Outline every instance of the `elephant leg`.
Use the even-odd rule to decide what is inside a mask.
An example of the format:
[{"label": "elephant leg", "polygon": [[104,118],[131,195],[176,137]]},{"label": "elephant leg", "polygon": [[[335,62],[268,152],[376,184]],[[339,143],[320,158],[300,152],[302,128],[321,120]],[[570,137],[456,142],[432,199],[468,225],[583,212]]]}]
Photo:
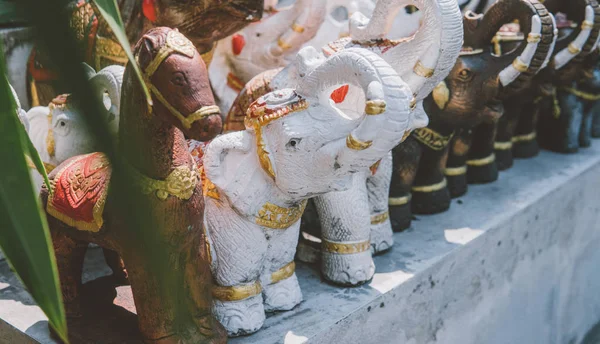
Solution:
[{"label": "elephant leg", "polygon": [[594,138],[600,138],[600,101],[595,101],[591,109],[591,113],[590,117],[592,117],[592,123],[591,136]]},{"label": "elephant leg", "polygon": [[212,260],[211,268],[215,285],[213,289],[213,314],[226,330],[229,336],[236,336],[256,332],[262,327],[265,317],[261,284],[259,279],[265,260],[268,243],[262,228],[246,219],[241,217],[232,209],[220,201],[207,198],[205,205],[205,222]]},{"label": "elephant leg", "polygon": [[105,261],[111,269],[113,273],[113,277],[115,278],[116,283],[123,285],[128,284],[128,275],[123,261],[119,254],[115,251],[103,248],[103,253]]},{"label": "elephant leg", "polygon": [[473,130],[472,143],[468,154],[467,167],[467,179],[468,183],[478,184],[483,183],[489,183],[498,179],[498,170],[495,159],[494,151],[494,147],[496,128],[496,122],[484,122],[479,125]]},{"label": "elephant leg", "polygon": [[375,268],[372,258],[370,240],[370,220],[365,173],[355,173],[353,178],[352,187],[346,191],[330,192],[315,198],[315,202],[321,223],[322,229],[322,273],[327,280],[342,285],[357,285],[367,282],[372,278]]},{"label": "elephant leg", "polygon": [[82,272],[84,259],[88,244],[87,242],[79,241],[72,238],[60,230],[52,230],[51,234],[61,286],[65,310],[67,317],[79,317],[82,315],[81,310],[81,301],[80,297],[82,282]]},{"label": "elephant leg", "polygon": [[539,125],[540,133],[540,142],[544,148],[561,153],[576,153],[579,147],[579,133],[581,126],[581,122],[583,115],[583,104],[578,97],[564,90],[558,89],[556,92],[556,102],[558,107],[557,111],[552,111],[544,116]]},{"label": "elephant leg", "polygon": [[391,223],[389,217],[389,207],[388,202],[390,185],[392,174],[392,154],[390,151],[379,163],[376,169],[366,178],[366,184],[368,196],[370,215],[370,241],[376,255],[389,249],[393,246],[393,233]]},{"label": "elephant leg", "polygon": [[447,181],[444,174],[444,169],[446,165],[449,146],[446,146],[439,150],[434,150],[428,147],[422,147],[422,153],[417,174],[411,190],[412,192],[412,212],[416,214],[433,214],[442,212],[447,210],[450,206],[451,197],[447,185]]},{"label": "elephant leg", "polygon": [[580,147],[589,147],[591,144],[592,117],[592,109],[594,104],[588,101],[581,100],[584,104],[584,109],[579,136],[579,143]]},{"label": "elephant leg", "polygon": [[505,170],[513,166],[513,156],[512,152],[513,144],[513,138],[521,111],[521,102],[516,101],[513,97],[504,103],[505,112],[501,118],[497,121],[496,134],[494,142],[494,153],[498,170]]},{"label": "elephant leg", "polygon": [[321,227],[315,205],[313,200],[309,199],[301,220],[299,238],[296,256],[298,260],[307,263],[314,263],[318,262],[321,256]]},{"label": "elephant leg", "polygon": [[282,231],[278,229],[266,230],[269,244],[267,250],[265,262],[261,275],[261,283],[263,287],[264,307],[266,312],[279,311],[283,311],[292,309],[302,301],[302,293],[295,272],[294,256],[298,242],[300,223],[297,223]]},{"label": "elephant leg", "polygon": [[468,152],[471,144],[471,132],[467,129],[460,129],[454,136],[449,145],[449,151],[444,172],[447,182],[448,189],[452,198],[458,197],[464,195],[467,191],[468,186],[466,176],[467,168],[466,164]]},{"label": "elephant leg", "polygon": [[411,204],[411,188],[416,176],[421,156],[421,146],[418,141],[410,135],[405,141],[392,150],[393,159],[392,162],[392,175],[388,202],[389,206],[390,218],[393,231],[400,232],[410,227],[412,219]]},{"label": "elephant leg", "polygon": [[540,150],[537,138],[537,132],[536,128],[540,112],[542,109],[544,102],[547,102],[547,97],[545,98],[532,99],[524,104],[520,112],[513,137],[511,138],[512,142],[512,154],[514,158],[530,158],[538,155]]}]

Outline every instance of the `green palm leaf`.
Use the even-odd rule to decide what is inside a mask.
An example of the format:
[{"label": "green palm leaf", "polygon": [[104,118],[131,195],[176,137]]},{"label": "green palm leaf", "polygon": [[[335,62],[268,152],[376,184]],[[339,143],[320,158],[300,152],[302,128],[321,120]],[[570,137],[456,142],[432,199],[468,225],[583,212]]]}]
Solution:
[{"label": "green palm leaf", "polygon": [[6,257],[18,276],[47,316],[51,325],[63,340],[67,342],[67,327],[53,248],[51,244],[46,218],[41,208],[37,193],[34,189],[26,159],[26,154],[30,154],[36,166],[41,166],[41,162],[15,113],[16,106],[6,78],[4,55],[0,53],[0,141],[0,161],[10,162],[3,167],[3,175],[0,179],[0,246]]}]

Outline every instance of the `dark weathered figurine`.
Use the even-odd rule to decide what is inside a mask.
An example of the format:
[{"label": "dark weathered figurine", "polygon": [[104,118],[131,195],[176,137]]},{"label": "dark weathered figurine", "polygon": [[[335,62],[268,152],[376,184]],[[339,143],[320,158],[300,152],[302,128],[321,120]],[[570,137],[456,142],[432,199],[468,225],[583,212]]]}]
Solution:
[{"label": "dark weathered figurine", "polygon": [[[444,170],[450,141],[459,129],[467,130],[482,122],[492,123],[502,114],[501,103],[495,99],[501,89],[518,89],[536,73],[545,59],[553,38],[553,25],[551,17],[542,5],[536,1],[514,0],[501,0],[492,5],[485,15],[477,15],[469,11],[464,18],[464,43],[461,55],[446,80],[438,85],[423,104],[431,122],[427,128],[415,130],[405,143],[397,147],[394,152],[394,171],[390,193],[390,214],[395,230],[402,230],[410,226],[411,212],[422,214],[444,211],[449,207],[450,199],[446,176],[463,176],[467,167],[463,164]],[[497,56],[490,50],[490,42],[500,28],[515,19],[519,20],[528,39],[527,44],[522,44],[509,53]],[[486,164],[490,158],[485,157],[472,162],[472,167]]]},{"label": "dark weathered figurine", "polygon": [[[124,79],[119,134],[119,147],[136,182],[131,198],[138,201],[130,207],[147,207],[149,220],[154,225],[146,230],[159,230],[145,235],[154,237],[159,243],[154,252],[143,246],[144,239],[139,236],[142,231],[126,226],[125,212],[117,207],[118,202],[110,191],[111,169],[110,163],[102,153],[94,153],[70,158],[54,169],[49,176],[53,191],[50,195],[44,187],[41,195],[47,214],[58,266],[67,317],[76,317],[80,315],[82,265],[88,243],[94,243],[118,253],[127,265],[141,332],[146,341],[156,343],[200,343],[210,341],[224,341],[224,332],[211,316],[211,285],[210,262],[203,229],[204,202],[199,173],[187,146],[185,136],[203,141],[211,139],[222,131],[221,119],[210,88],[205,64],[191,42],[176,30],[160,27],[148,31],[135,47],[134,52],[147,78],[154,105],[149,108],[132,69],[128,65]],[[167,274],[157,272],[152,259],[155,255],[170,257],[165,261]]]},{"label": "dark weathered figurine", "polygon": [[578,6],[579,12],[573,13],[574,4],[560,2],[557,0],[548,2],[549,9],[555,13],[562,12],[566,14],[566,18],[557,16],[557,20],[560,24],[561,36],[566,38],[558,41],[556,45],[557,52],[551,70],[550,80],[554,87],[549,98],[543,104],[546,108],[541,108],[539,113],[538,128],[539,143],[544,148],[563,153],[572,153],[577,151],[580,146],[589,146],[590,142],[591,120],[591,108],[598,92],[594,78],[594,70],[598,62],[597,42],[600,32],[600,8],[597,2],[593,0],[588,0]]},{"label": "dark weathered figurine", "polygon": [[[130,43],[134,45],[144,32],[153,27],[162,26],[176,28],[191,40],[201,54],[207,65],[212,57],[214,43],[240,30],[250,23],[262,18],[264,0],[223,0],[219,1],[205,0],[117,0]],[[71,26],[85,57],[85,61],[97,71],[109,65],[125,65],[127,59],[123,49],[91,0],[71,0],[67,10],[72,13]],[[56,95],[73,91],[60,89],[55,81],[58,77],[43,52],[34,49],[29,59],[28,70],[30,85],[30,99],[32,106],[48,104]]]}]

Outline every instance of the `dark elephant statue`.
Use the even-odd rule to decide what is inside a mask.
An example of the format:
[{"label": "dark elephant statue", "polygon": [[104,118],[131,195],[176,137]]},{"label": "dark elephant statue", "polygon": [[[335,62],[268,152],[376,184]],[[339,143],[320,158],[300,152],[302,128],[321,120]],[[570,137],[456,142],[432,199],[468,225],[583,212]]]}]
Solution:
[{"label": "dark elephant statue", "polygon": [[[502,104],[497,98],[500,91],[507,90],[517,92],[535,75],[546,59],[554,34],[554,27],[552,19],[545,7],[535,0],[499,0],[484,15],[467,12],[464,17],[464,42],[462,51],[448,77],[434,89],[424,102],[424,108],[430,119],[428,127],[415,130],[408,139],[393,152],[394,169],[390,191],[390,214],[395,230],[402,230],[410,226],[411,213],[424,214],[442,212],[450,206],[450,195],[447,185],[447,177],[452,178],[464,174],[464,165],[453,167],[445,173],[446,161],[450,140],[460,130],[468,130],[483,122],[494,122],[502,113]],[[517,19],[522,25],[522,31],[528,36],[528,42],[503,55],[494,54],[490,46],[491,41],[501,27]]]},{"label": "dark elephant statue", "polygon": [[[201,54],[207,66],[211,58],[214,43],[240,30],[250,23],[262,19],[264,0],[190,0],[186,1],[174,0],[116,0],[130,43],[135,44],[145,31],[151,28],[160,26],[176,28],[190,39]],[[71,15],[71,26],[75,36],[79,43],[86,62],[97,71],[109,65],[126,65],[127,59],[123,49],[91,0],[73,0],[67,6],[67,10]],[[29,98],[31,106],[46,105],[58,94],[69,93],[69,89],[61,89],[56,81],[58,77],[44,53],[34,48],[29,58],[28,71]]]}]

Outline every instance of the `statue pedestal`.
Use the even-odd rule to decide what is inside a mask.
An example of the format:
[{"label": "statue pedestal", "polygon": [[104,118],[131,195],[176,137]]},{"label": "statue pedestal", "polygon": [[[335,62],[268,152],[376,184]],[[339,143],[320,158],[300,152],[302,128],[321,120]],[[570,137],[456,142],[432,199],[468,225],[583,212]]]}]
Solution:
[{"label": "statue pedestal", "polygon": [[[600,326],[589,332],[600,319],[600,276],[598,272],[600,258],[600,141],[594,141],[592,146],[573,155],[563,155],[544,151],[532,160],[516,160],[513,168],[500,174],[498,182],[485,185],[470,185],[466,196],[453,200],[449,212],[431,216],[419,216],[410,230],[395,234],[395,245],[391,251],[375,258],[377,272],[371,282],[356,288],[339,288],[322,281],[316,266],[297,263],[297,273],[305,301],[291,311],[273,314],[267,318],[264,328],[255,334],[230,340],[233,344],[258,343],[300,343],[307,340],[317,343],[529,343],[571,342],[584,343],[596,343],[590,338],[598,334]],[[10,272],[6,263],[0,262],[0,342],[21,343],[13,338],[30,338],[35,343],[52,343],[44,316]],[[90,328],[89,333],[101,333],[101,338],[120,335],[128,339],[136,337],[135,316],[118,306],[119,318],[100,319],[94,323],[108,323],[102,331]],[[86,263],[85,281],[109,274],[98,249],[90,249]],[[121,300],[126,299],[126,292],[116,302],[125,305]]]}]

